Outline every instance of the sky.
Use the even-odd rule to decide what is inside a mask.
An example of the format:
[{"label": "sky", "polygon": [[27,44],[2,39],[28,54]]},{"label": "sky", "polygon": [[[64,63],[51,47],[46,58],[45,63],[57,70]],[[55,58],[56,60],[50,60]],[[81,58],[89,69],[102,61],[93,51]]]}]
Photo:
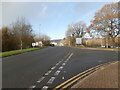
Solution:
[{"label": "sky", "polygon": [[65,37],[65,33],[67,29],[68,25],[77,22],[82,21],[87,24],[87,27],[90,23],[90,22],[93,18],[96,12],[106,4],[111,3],[109,2],[3,2],[2,5],[2,24],[5,26],[9,25],[14,22],[15,22],[18,17],[25,17],[29,22],[31,24],[35,34],[38,34],[40,29],[40,33],[46,34],[52,38],[50,39],[62,39]]}]

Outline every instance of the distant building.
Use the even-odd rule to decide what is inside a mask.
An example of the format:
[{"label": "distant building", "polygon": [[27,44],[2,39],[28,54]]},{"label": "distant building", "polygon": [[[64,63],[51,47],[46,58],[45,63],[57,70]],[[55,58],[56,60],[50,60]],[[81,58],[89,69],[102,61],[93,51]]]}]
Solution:
[{"label": "distant building", "polygon": [[61,40],[63,39],[55,39],[57,40],[52,40],[51,39],[50,44],[54,44],[56,46],[61,46]]}]

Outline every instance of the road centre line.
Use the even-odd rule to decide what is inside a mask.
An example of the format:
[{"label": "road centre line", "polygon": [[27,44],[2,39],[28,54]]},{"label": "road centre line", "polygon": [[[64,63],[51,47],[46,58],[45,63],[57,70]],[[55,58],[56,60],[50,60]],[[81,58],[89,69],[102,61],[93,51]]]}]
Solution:
[{"label": "road centre line", "polygon": [[39,83],[46,77],[42,77],[36,82]]},{"label": "road centre line", "polygon": [[50,87],[46,86],[42,86],[44,87],[40,90],[46,90]]},{"label": "road centre line", "polygon": [[55,69],[55,67],[54,65],[51,69],[53,69],[51,70]]},{"label": "road centre line", "polygon": [[[52,72],[52,70],[56,68],[57,65],[59,65],[62,61],[64,61],[65,58],[69,59],[72,56],[72,53],[69,52],[64,58],[56,64],[56,66],[54,66],[51,68],[52,69],[47,72],[47,73],[45,73],[45,75],[49,75]],[[59,67],[59,70],[57,70],[54,75],[56,75],[56,76],[59,75],[61,69],[63,69],[63,66]],[[52,82],[55,80],[55,77],[51,77],[50,80],[47,83],[52,84]],[[38,79],[37,83],[40,83],[45,77],[42,77],[40,79]],[[48,86],[45,86],[42,88],[42,90],[47,90],[48,89]],[[35,88],[36,86],[34,85],[29,88]],[[67,61],[64,62],[62,65],[65,65]],[[68,56],[69,56],[69,57]],[[67,57],[68,57],[68,58]]]},{"label": "road centre line", "polygon": [[67,58],[70,59],[72,57],[73,53],[71,53],[71,55]]},{"label": "road centre line", "polygon": [[36,87],[35,85],[31,86],[30,86],[28,90],[30,90]]},{"label": "road centre line", "polygon": [[59,75],[60,71],[61,70],[57,70],[54,75],[56,76]]},{"label": "road centre line", "polygon": [[55,79],[55,77],[51,77],[47,83],[52,84]]},{"label": "road centre line", "polygon": [[62,66],[58,68],[60,69],[59,70],[63,69],[63,66]]},{"label": "road centre line", "polygon": [[66,63],[69,61],[67,60],[63,61]]},{"label": "road centre line", "polygon": [[67,64],[65,63],[62,64],[63,66]]},{"label": "road centre line", "polygon": [[73,54],[72,52],[66,60],[68,61],[72,56]]},{"label": "road centre line", "polygon": [[45,75],[49,75],[52,71],[53,70],[49,70],[46,74],[45,72]]},{"label": "road centre line", "polygon": [[64,58],[64,59],[68,57],[70,53],[70,51]]}]

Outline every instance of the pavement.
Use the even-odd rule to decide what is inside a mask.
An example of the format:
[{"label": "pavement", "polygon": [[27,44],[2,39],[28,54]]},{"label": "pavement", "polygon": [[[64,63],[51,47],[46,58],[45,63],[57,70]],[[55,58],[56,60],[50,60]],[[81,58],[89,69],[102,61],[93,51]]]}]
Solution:
[{"label": "pavement", "polygon": [[42,88],[40,89],[54,88],[61,84],[62,83],[76,75],[93,67],[104,63],[118,60],[118,52],[114,51],[93,50],[83,49],[68,47],[62,47],[56,46],[54,47],[50,47],[39,50],[28,52],[22,54],[10,56],[8,57],[2,58],[2,87],[5,88]]},{"label": "pavement", "polygon": [[116,63],[113,63],[109,65],[109,64],[104,67],[104,69],[101,69],[92,74],[81,80],[73,86],[71,87],[74,88],[118,88],[118,79],[119,81],[118,76],[118,62],[114,62]]}]

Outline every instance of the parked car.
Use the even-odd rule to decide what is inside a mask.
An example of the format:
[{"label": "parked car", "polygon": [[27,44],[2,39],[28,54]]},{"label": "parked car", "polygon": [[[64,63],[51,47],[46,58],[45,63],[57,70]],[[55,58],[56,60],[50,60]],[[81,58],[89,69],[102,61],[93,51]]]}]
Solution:
[{"label": "parked car", "polygon": [[54,47],[55,45],[54,44],[50,44],[50,46]]}]

